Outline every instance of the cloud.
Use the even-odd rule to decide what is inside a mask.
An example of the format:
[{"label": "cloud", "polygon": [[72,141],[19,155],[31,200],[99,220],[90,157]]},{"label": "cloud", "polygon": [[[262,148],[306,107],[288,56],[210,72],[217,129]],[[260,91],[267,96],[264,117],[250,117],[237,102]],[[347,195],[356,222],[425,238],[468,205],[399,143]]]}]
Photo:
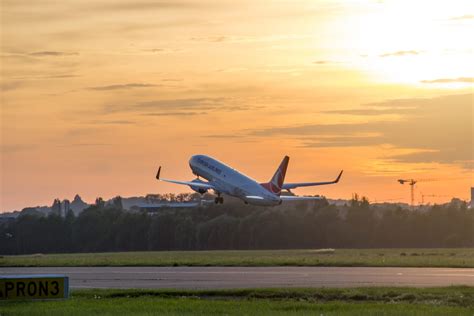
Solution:
[{"label": "cloud", "polygon": [[52,51],[37,51],[39,52],[34,52],[27,54],[31,56],[43,57],[47,57],[52,56],[52,57],[71,56],[78,55],[78,53],[76,52],[70,52]]},{"label": "cloud", "polygon": [[316,60],[318,61],[314,61],[313,64],[318,65],[337,64],[339,64],[342,62],[339,62],[331,60]]},{"label": "cloud", "polygon": [[424,163],[428,162],[443,163],[456,163],[461,165],[467,169],[471,169],[474,161],[472,155],[470,160],[459,159],[453,161],[453,153],[449,151],[433,150],[425,150],[427,151],[422,151],[408,154],[396,155],[389,157],[393,161],[405,163]]},{"label": "cloud", "polygon": [[[263,137],[277,136],[282,137],[290,137],[301,141],[304,147],[350,147],[391,145],[396,148],[408,148],[416,150],[416,153],[389,156],[391,159],[401,162],[433,162],[455,164],[465,167],[471,165],[473,160],[473,109],[472,104],[473,94],[443,96],[434,98],[420,98],[393,100],[377,103],[368,104],[368,118],[372,115],[378,115],[379,111],[370,108],[388,109],[381,112],[400,115],[401,119],[394,121],[368,121],[360,123],[314,124],[271,128],[249,131],[248,135]],[[336,113],[362,115],[363,110],[352,110],[332,111]]]},{"label": "cloud", "polygon": [[293,40],[303,40],[310,39],[314,38],[314,35],[296,34],[287,34],[285,35],[280,35],[258,36],[247,36],[225,35],[221,35],[198,37],[191,37],[190,40],[193,41],[198,41],[216,43],[220,43],[224,42],[229,43],[258,43],[273,42]]},{"label": "cloud", "polygon": [[54,58],[75,56],[80,55],[76,52],[72,52],[50,51],[38,51],[34,52],[9,52],[1,54],[1,58],[6,60],[10,60],[15,62],[40,64],[46,59],[50,57]]},{"label": "cloud", "polygon": [[191,98],[175,99],[157,100],[145,101],[129,104],[120,103],[112,104],[106,104],[102,110],[103,114],[113,114],[127,112],[135,113],[139,115],[148,116],[184,116],[182,117],[188,116],[205,115],[214,112],[231,112],[253,110],[260,107],[253,105],[241,105],[244,101],[231,98],[217,97],[204,97],[202,98]]},{"label": "cloud", "polygon": [[69,148],[80,147],[99,147],[106,146],[110,146],[113,144],[107,143],[73,143],[69,144],[60,144],[56,146],[59,147],[65,147]]},{"label": "cloud", "polygon": [[180,99],[158,100],[142,102],[138,103],[133,106],[134,109],[149,110],[171,110],[169,109],[177,110],[197,108],[202,109],[214,109],[220,105],[221,105],[225,98],[189,98],[185,99]]},{"label": "cloud", "polygon": [[42,78],[47,79],[57,79],[74,78],[79,77],[79,75],[73,74],[57,74],[55,75],[49,75],[42,77],[37,77],[38,79],[42,79]]},{"label": "cloud", "polygon": [[465,20],[474,19],[474,15],[472,14],[470,15],[466,15],[453,17],[448,20],[458,21],[461,20]]},{"label": "cloud", "polygon": [[145,49],[144,51],[156,53],[164,52],[168,50],[161,48],[155,48],[153,49]]},{"label": "cloud", "polygon": [[198,8],[203,6],[200,2],[184,1],[144,1],[122,2],[117,2],[114,1],[106,3],[98,3],[87,8],[94,10],[114,11],[149,10],[176,9],[185,9]]},{"label": "cloud", "polygon": [[442,78],[431,80],[422,80],[421,83],[425,83],[429,84],[434,83],[472,83],[474,82],[474,78],[472,77],[460,77],[456,78]]},{"label": "cloud", "polygon": [[179,50],[175,50],[163,48],[152,48],[150,49],[143,49],[144,52],[157,53],[167,53],[176,52]]},{"label": "cloud", "polygon": [[204,135],[203,137],[209,138],[211,139],[224,141],[228,142],[243,143],[254,143],[258,141],[254,138],[250,137],[247,135],[236,133],[232,133],[234,134],[218,134]]},{"label": "cloud", "polygon": [[231,37],[225,36],[209,36],[207,37],[191,37],[190,40],[193,41],[197,41],[214,42],[219,42],[230,41],[231,39]]},{"label": "cloud", "polygon": [[142,115],[147,116],[187,116],[204,115],[209,113],[204,111],[198,112],[192,112],[186,111],[182,112],[176,111],[178,112],[170,112],[152,113],[145,113]]},{"label": "cloud", "polygon": [[4,92],[11,91],[21,88],[23,85],[23,83],[19,81],[13,81],[9,82],[6,82],[0,83],[0,91]]},{"label": "cloud", "polygon": [[161,85],[150,84],[134,83],[130,83],[128,84],[119,84],[103,86],[90,87],[86,89],[93,90],[102,91],[127,89],[142,88],[157,87]]},{"label": "cloud", "polygon": [[224,139],[228,139],[243,138],[243,136],[242,135],[234,134],[215,134],[211,135],[207,135],[203,137],[211,138]]},{"label": "cloud", "polygon": [[161,79],[161,81],[166,82],[178,82],[183,81],[183,79],[177,78],[165,78]]},{"label": "cloud", "polygon": [[136,123],[134,121],[126,120],[110,120],[106,121],[102,120],[92,120],[94,121],[85,122],[90,124],[107,125],[127,125]]},{"label": "cloud", "polygon": [[334,137],[329,136],[323,137],[316,139],[309,139],[304,142],[304,147],[328,148],[335,147],[356,147],[376,145],[380,143],[378,136],[356,136],[349,135],[345,136],[332,136]]},{"label": "cloud", "polygon": [[335,114],[350,115],[367,116],[390,115],[399,115],[406,114],[413,111],[413,109],[407,108],[403,109],[397,108],[391,108],[383,109],[385,108],[379,109],[375,108],[371,109],[367,109],[357,109],[337,110],[325,111],[322,113]]},{"label": "cloud", "polygon": [[355,123],[353,124],[320,124],[304,125],[285,127],[279,127],[256,130],[250,132],[250,135],[255,136],[301,136],[344,135],[351,135],[356,128],[358,132],[370,132],[374,129],[366,124]]},{"label": "cloud", "polygon": [[58,79],[75,78],[80,76],[72,73],[71,74],[65,73],[63,73],[65,74],[59,74],[41,75],[21,76],[15,77],[11,77],[11,79],[18,80],[35,80],[54,79]]},{"label": "cloud", "polygon": [[404,50],[406,51],[402,51],[390,52],[379,55],[379,57],[387,57],[402,56],[415,55],[419,55],[420,53],[420,52],[413,50]]},{"label": "cloud", "polygon": [[38,146],[34,145],[16,144],[0,144],[0,152],[3,154],[10,154],[28,150],[34,149]]},{"label": "cloud", "polygon": [[[35,25],[48,26],[52,23],[65,21],[74,25],[79,25],[81,30],[90,27],[91,32],[83,32],[88,38],[96,36],[98,32],[103,32],[102,28],[98,27],[98,23],[104,26],[108,25],[102,17],[106,16],[111,17],[115,16],[120,17],[120,25],[135,17],[138,13],[151,14],[152,18],[142,19],[141,23],[148,23],[158,20],[163,20],[167,21],[174,16],[179,16],[182,12],[194,10],[204,10],[215,7],[222,6],[220,2],[190,1],[171,0],[167,1],[144,0],[132,1],[118,1],[100,0],[98,1],[79,1],[55,3],[54,4],[49,1],[32,1],[23,3],[23,1],[12,1],[5,5],[5,11],[10,12],[12,16],[15,16],[17,21],[30,25]],[[124,19],[123,17],[125,13],[130,18]],[[80,23],[86,20],[91,23]],[[171,10],[176,14],[170,15]],[[98,22],[95,23],[96,17]]]},{"label": "cloud", "polygon": [[[183,50],[184,49],[172,48],[151,48],[149,49],[142,49],[143,52],[145,52],[157,54],[163,54],[170,53],[168,54],[182,52]],[[161,28],[164,26],[160,24],[161,25],[153,26],[148,26],[151,28],[157,28],[155,27]]]},{"label": "cloud", "polygon": [[234,111],[245,110],[248,108],[241,106],[235,106],[231,100],[223,98],[187,98],[183,99],[156,100],[140,102],[132,104],[109,104],[103,107],[103,111],[108,114],[123,112],[140,112],[144,115],[153,116],[176,116],[180,115],[185,116],[206,114],[210,111]]}]

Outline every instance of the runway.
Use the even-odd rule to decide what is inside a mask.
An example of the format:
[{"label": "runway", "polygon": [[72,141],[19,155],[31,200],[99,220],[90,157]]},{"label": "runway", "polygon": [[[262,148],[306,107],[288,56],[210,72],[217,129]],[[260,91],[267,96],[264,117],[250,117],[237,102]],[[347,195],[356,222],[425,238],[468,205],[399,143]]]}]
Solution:
[{"label": "runway", "polygon": [[46,267],[44,268],[0,268],[0,275],[37,274],[64,274],[70,277],[70,284],[72,288],[132,288],[155,289],[161,288],[194,289],[256,288],[285,287],[346,287],[391,286],[424,287],[462,285],[474,286],[474,269],[441,268],[345,267]]}]

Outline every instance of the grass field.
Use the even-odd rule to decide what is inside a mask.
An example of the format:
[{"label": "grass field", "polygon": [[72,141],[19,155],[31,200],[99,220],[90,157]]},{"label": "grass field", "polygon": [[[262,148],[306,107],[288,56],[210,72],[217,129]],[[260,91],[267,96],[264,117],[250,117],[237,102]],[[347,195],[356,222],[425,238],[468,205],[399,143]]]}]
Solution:
[{"label": "grass field", "polygon": [[232,251],[176,251],[142,252],[91,253],[69,254],[42,254],[0,257],[0,266],[6,267],[49,266],[363,266],[430,267],[461,267],[470,268],[474,267],[474,248],[464,248],[462,249],[366,249],[278,250]]},{"label": "grass field", "polygon": [[347,289],[273,289],[198,291],[156,290],[88,290],[73,291],[71,299],[62,301],[12,302],[0,302],[0,315],[122,315],[126,314],[141,315],[171,315],[196,314],[207,315],[211,314],[240,315],[306,315],[310,314],[325,315],[474,315],[474,287],[448,287],[423,289],[403,288],[369,288]]}]

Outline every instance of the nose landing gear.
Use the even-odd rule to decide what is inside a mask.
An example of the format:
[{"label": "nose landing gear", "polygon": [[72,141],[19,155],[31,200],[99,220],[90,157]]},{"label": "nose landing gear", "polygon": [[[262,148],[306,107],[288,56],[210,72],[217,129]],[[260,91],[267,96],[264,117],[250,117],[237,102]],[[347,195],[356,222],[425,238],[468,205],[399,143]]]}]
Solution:
[{"label": "nose landing gear", "polygon": [[224,200],[223,197],[219,196],[221,195],[219,193],[218,195],[215,199],[215,204],[223,204]]}]

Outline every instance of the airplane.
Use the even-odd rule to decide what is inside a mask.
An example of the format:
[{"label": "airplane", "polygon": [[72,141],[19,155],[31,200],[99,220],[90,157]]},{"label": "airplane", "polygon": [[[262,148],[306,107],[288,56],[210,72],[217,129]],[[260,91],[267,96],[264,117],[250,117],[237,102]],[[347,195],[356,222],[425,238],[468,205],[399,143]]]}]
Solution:
[{"label": "airplane", "polygon": [[[180,181],[160,178],[161,166],[157,169],[156,180],[177,184],[189,186],[193,191],[203,194],[212,189],[217,195],[214,201],[217,204],[225,202],[221,194],[232,196],[243,200],[246,204],[250,204],[260,206],[274,206],[279,205],[284,201],[290,201],[313,200],[321,199],[321,197],[308,197],[289,195],[281,195],[282,190],[286,190],[290,193],[293,188],[334,184],[338,183],[342,175],[343,169],[339,174],[335,180],[323,182],[289,183],[284,183],[284,180],[289,161],[289,157],[285,156],[275,173],[269,182],[265,183],[260,183],[229,166],[209,156],[203,155],[193,155],[189,161],[189,165],[193,173],[197,178],[191,181]],[[207,181],[200,180],[200,177],[206,179]]]}]

